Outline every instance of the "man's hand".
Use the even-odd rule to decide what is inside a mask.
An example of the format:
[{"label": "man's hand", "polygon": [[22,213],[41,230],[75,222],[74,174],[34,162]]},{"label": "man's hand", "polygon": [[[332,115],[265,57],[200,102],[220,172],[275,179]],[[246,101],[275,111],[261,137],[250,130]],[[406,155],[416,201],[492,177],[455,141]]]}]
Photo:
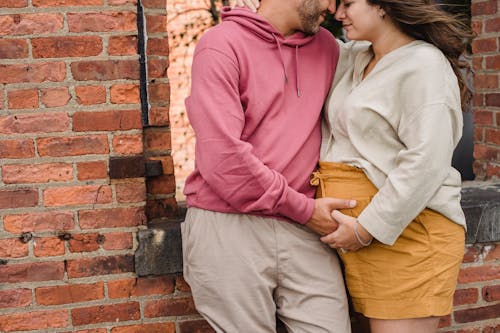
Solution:
[{"label": "man's hand", "polygon": [[[333,248],[342,249],[350,251],[355,251],[365,246],[372,241],[373,237],[362,225],[358,223],[356,218],[343,214],[338,211],[332,212],[332,217],[339,223],[337,230],[334,232],[321,238],[321,241]],[[358,233],[358,237],[356,237],[356,229]]]},{"label": "man's hand", "polygon": [[330,198],[320,198],[315,200],[315,207],[311,219],[304,225],[313,231],[321,236],[329,234],[335,231],[338,227],[338,223],[332,218],[331,214],[333,210],[347,208],[352,208],[356,206],[356,202],[357,201],[353,200]]}]

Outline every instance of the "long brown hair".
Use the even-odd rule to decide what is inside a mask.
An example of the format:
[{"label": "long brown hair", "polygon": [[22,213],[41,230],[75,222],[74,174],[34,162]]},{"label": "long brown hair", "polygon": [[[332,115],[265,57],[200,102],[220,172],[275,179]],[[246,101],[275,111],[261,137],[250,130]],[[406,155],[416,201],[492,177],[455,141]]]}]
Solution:
[{"label": "long brown hair", "polygon": [[367,0],[371,5],[380,6],[385,12],[400,28],[405,33],[411,37],[431,43],[440,49],[449,61],[457,77],[461,93],[462,110],[467,110],[472,97],[472,92],[466,80],[471,71],[470,64],[461,57],[467,50],[468,43],[474,36],[470,27],[459,17],[448,13],[440,9],[438,5],[431,0]]}]

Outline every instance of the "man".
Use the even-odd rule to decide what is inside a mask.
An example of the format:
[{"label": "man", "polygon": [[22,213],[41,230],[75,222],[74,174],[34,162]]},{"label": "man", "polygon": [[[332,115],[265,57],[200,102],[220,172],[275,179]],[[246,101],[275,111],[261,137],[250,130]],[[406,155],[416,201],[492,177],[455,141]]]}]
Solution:
[{"label": "man", "polygon": [[195,170],[186,181],[185,192],[188,208],[186,220],[182,225],[185,279],[190,284],[197,309],[217,332],[240,333],[246,332],[257,333],[275,332],[277,314],[290,332],[330,332],[343,333],[350,332],[348,309],[343,281],[337,257],[328,247],[319,241],[319,236],[335,230],[336,225],[330,214],[333,209],[352,207],[356,202],[329,198],[314,200],[314,189],[309,183],[309,176],[317,165],[321,137],[320,120],[322,105],[331,85],[338,56],[337,44],[329,32],[319,27],[326,13],[335,11],[335,0],[262,0],[257,14],[245,9],[223,9],[223,22],[206,33],[198,44],[193,58],[191,95],[186,101],[188,115],[196,135]]}]

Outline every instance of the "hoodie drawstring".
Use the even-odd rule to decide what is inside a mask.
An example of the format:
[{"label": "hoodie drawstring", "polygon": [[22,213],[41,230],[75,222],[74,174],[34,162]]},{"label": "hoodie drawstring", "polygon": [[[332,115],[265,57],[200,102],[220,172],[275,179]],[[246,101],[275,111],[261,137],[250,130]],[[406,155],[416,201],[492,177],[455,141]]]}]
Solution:
[{"label": "hoodie drawstring", "polygon": [[[296,82],[297,96],[300,97],[299,75],[299,49],[298,45],[296,45],[295,50],[295,55],[296,75]],[[283,70],[285,80],[285,84],[288,84],[288,76],[287,74],[282,51],[281,45],[278,39],[275,34],[272,34],[277,44],[278,49]]]},{"label": "hoodie drawstring", "polygon": [[272,34],[277,44],[278,49],[280,56],[280,58],[284,74],[285,81],[286,85],[288,82],[288,78],[285,66],[284,61],[283,55],[280,43],[278,39],[275,34]]}]

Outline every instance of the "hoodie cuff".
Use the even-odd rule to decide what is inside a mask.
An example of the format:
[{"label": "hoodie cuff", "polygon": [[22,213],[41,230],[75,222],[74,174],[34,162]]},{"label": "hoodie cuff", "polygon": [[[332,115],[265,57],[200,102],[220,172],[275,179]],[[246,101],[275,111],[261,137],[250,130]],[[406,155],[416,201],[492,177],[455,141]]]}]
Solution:
[{"label": "hoodie cuff", "polygon": [[278,208],[278,212],[282,215],[287,217],[296,222],[300,224],[305,224],[309,221],[312,216],[314,208],[315,203],[315,199],[309,198],[303,194],[290,189],[287,194],[286,202]]}]

